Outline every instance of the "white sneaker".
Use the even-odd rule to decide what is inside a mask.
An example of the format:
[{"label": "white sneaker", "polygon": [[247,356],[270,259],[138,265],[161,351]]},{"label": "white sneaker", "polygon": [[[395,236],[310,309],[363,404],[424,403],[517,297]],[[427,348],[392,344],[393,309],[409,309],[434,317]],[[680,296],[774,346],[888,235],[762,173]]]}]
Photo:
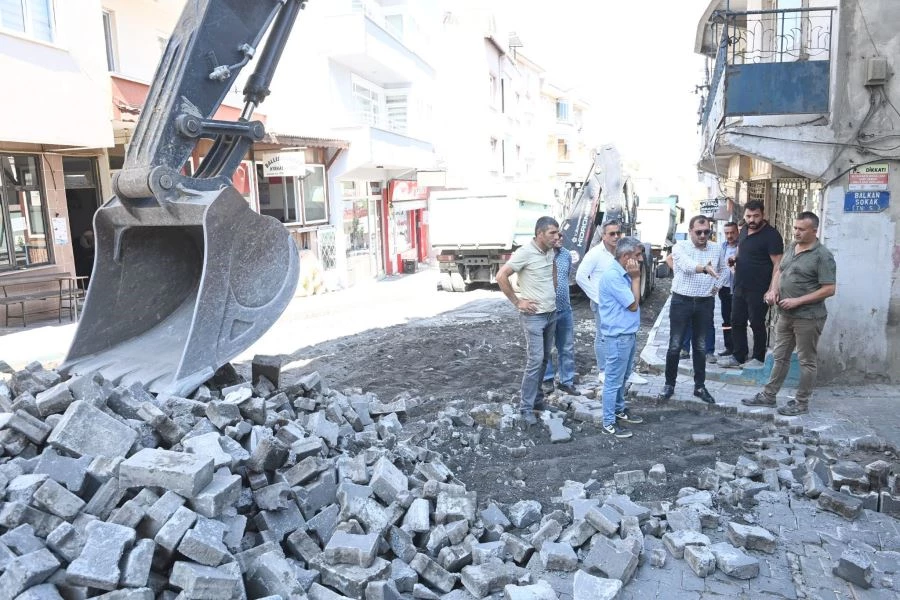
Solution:
[{"label": "white sneaker", "polygon": [[757,359],[754,359],[747,362],[743,365],[744,367],[755,368],[760,368],[765,366],[765,364]]},{"label": "white sneaker", "polygon": [[605,372],[601,371],[600,373],[599,371],[597,378],[599,383],[602,384],[604,383],[605,377]]},{"label": "white sneaker", "polygon": [[633,372],[628,376],[628,383],[635,384],[639,385],[648,383],[647,379],[640,376]]}]

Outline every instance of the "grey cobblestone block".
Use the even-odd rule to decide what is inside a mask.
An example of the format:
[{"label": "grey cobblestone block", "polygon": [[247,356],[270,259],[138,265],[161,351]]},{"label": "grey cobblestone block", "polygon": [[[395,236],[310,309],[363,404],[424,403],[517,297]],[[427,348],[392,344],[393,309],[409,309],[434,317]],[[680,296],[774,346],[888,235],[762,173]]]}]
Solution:
[{"label": "grey cobblestone block", "polygon": [[70,520],[76,516],[84,506],[85,502],[80,498],[52,479],[47,479],[35,492],[34,497],[34,501],[38,506],[59,517],[66,520]]},{"label": "grey cobblestone block", "polygon": [[522,565],[528,562],[535,550],[533,546],[519,537],[509,533],[502,533],[499,540],[505,544],[506,552],[514,561],[517,565]]},{"label": "grey cobblestone block", "polygon": [[0,578],[0,597],[4,600],[11,600],[29,588],[45,581],[59,568],[60,564],[57,558],[47,549],[41,549],[18,557],[9,563]]},{"label": "grey cobblestone block", "polygon": [[464,567],[472,564],[472,552],[470,547],[459,544],[444,547],[438,553],[436,557],[436,562],[449,572],[458,572]]},{"label": "grey cobblestone block", "polygon": [[241,491],[241,475],[220,473],[218,472],[213,475],[212,481],[193,498],[189,502],[191,507],[199,514],[209,518],[216,518],[223,514],[238,501]]},{"label": "grey cobblestone block", "polygon": [[139,539],[129,552],[124,562],[124,568],[121,574],[120,584],[126,587],[133,588],[141,588],[146,586],[149,579],[154,551],[156,546],[154,541],[149,539]]},{"label": "grey cobblestone block", "polygon": [[8,531],[0,536],[0,542],[10,549],[17,555],[21,555],[36,551],[46,547],[43,540],[34,535],[34,528],[29,524],[23,524]]},{"label": "grey cobblestone block", "polygon": [[716,558],[716,564],[719,570],[728,575],[740,579],[750,579],[758,576],[760,567],[759,560],[746,554],[737,548],[725,542],[710,545],[710,549]]},{"label": "grey cobblestone block", "polygon": [[650,562],[652,567],[661,568],[665,566],[667,554],[664,548],[654,548],[650,553]]},{"label": "grey cobblestone block", "polygon": [[379,538],[376,534],[357,535],[336,530],[323,550],[325,560],[333,564],[349,564],[366,568],[372,565],[375,559]]},{"label": "grey cobblestone block", "polygon": [[117,587],[121,575],[119,564],[121,557],[134,541],[135,537],[134,530],[123,526],[97,521],[88,524],[85,531],[86,543],[79,557],[68,565],[66,579],[70,583],[107,590],[113,590]]},{"label": "grey cobblestone block", "polygon": [[836,492],[829,489],[824,489],[818,498],[818,506],[823,509],[842,516],[847,519],[854,520],[858,517],[862,509],[862,500],[840,492]]},{"label": "grey cobblestone block", "polygon": [[365,568],[359,566],[343,564],[332,565],[327,563],[322,556],[318,556],[309,567],[320,572],[321,584],[333,588],[346,596],[353,598],[362,598],[369,583],[373,581],[378,581],[387,579],[391,569],[390,563],[384,559],[379,557],[375,559],[371,566]]},{"label": "grey cobblestone block", "polygon": [[849,486],[854,493],[861,493],[869,491],[869,478],[863,467],[857,463],[852,461],[839,461],[829,466],[830,478],[830,485],[834,490],[838,490],[843,486]]},{"label": "grey cobblestone block", "polygon": [[501,562],[494,562],[488,564],[468,566],[463,568],[460,577],[461,582],[466,591],[477,599],[482,598],[501,591],[508,585],[517,583],[527,576],[527,571],[521,567]]},{"label": "grey cobblestone block", "polygon": [[0,429],[6,427],[18,432],[26,437],[31,442],[39,445],[43,443],[50,433],[51,427],[44,422],[32,415],[22,409],[18,409],[14,413],[10,414],[0,415]]},{"label": "grey cobblestone block", "polygon": [[649,509],[632,502],[628,496],[622,495],[613,495],[606,499],[605,506],[611,507],[622,516],[635,516],[642,522],[651,516]]},{"label": "grey cobblestone block", "polygon": [[182,590],[185,599],[190,599],[231,598],[240,597],[236,594],[242,587],[240,575],[229,569],[211,567],[185,561],[176,561],[173,566],[169,581],[172,586]]},{"label": "grey cobblestone block", "polygon": [[542,565],[545,569],[563,571],[573,571],[577,569],[578,562],[578,558],[572,546],[567,543],[561,542],[544,542],[539,553]]},{"label": "grey cobblestone block", "polygon": [[607,512],[605,512],[599,508],[595,507],[587,511],[585,515],[585,521],[593,527],[599,532],[606,536],[610,536],[616,533],[619,529],[621,521],[621,516],[616,513],[617,518],[611,519]]},{"label": "grey cobblestone block", "polygon": [[667,474],[665,464],[659,463],[652,466],[648,473],[648,480],[655,485],[664,485],[667,480]]},{"label": "grey cobblestone block", "polygon": [[10,502],[19,502],[25,504],[31,504],[36,492],[48,479],[48,475],[38,474],[22,474],[12,479],[8,484],[6,490],[6,499]]},{"label": "grey cobblestone block", "polygon": [[663,543],[665,546],[675,558],[683,558],[685,545],[699,545],[710,546],[710,541],[709,537],[699,532],[688,530],[681,530],[667,533],[663,537]]},{"label": "grey cobblestone block", "polygon": [[573,600],[614,600],[618,598],[623,586],[622,582],[617,579],[608,579],[594,576],[582,570],[577,570],[574,576],[573,587]]},{"label": "grey cobblestone block", "polygon": [[321,510],[307,522],[307,530],[314,533],[318,539],[321,545],[326,544],[335,530],[340,519],[340,507],[335,504],[331,504]]},{"label": "grey cobblestone block", "polygon": [[699,505],[708,507],[712,507],[712,496],[710,492],[706,490],[697,491],[695,490],[694,492],[683,496],[679,492],[679,497],[676,501],[676,506],[682,507],[695,505]]},{"label": "grey cobblestone block", "polygon": [[199,518],[192,529],[188,530],[182,538],[177,548],[182,555],[200,564],[216,567],[231,558],[230,553],[222,541],[226,528],[223,523],[211,519]]},{"label": "grey cobblestone block", "polygon": [[824,483],[818,473],[811,471],[804,474],[802,481],[804,489],[804,493],[807,497],[817,499],[826,488]]},{"label": "grey cobblestone block", "polygon": [[774,553],[776,549],[776,538],[766,529],[761,527],[744,525],[733,522],[727,523],[726,537],[735,547],[741,547],[751,550],[757,550],[769,553]]},{"label": "grey cobblestone block", "polygon": [[522,529],[540,521],[542,507],[537,501],[531,500],[522,500],[512,505],[509,510],[509,519],[513,526],[517,528]]},{"label": "grey cobblestone block", "polygon": [[47,545],[59,556],[68,562],[75,560],[81,553],[85,543],[85,539],[81,532],[68,522],[62,523],[47,536]]},{"label": "grey cobblestone block", "polygon": [[833,569],[833,574],[841,578],[865,589],[871,588],[874,575],[874,566],[872,561],[863,551],[853,548],[849,548],[843,551],[838,562]]},{"label": "grey cobblestone block", "polygon": [[674,509],[666,512],[666,518],[669,528],[673,531],[679,531],[686,530],[690,531],[701,532],[702,528],[700,517],[697,511],[694,507],[681,507],[683,508]]},{"label": "grey cobblestone block", "polygon": [[137,433],[131,428],[100,410],[82,401],[75,401],[66,410],[62,418],[53,429],[46,441],[52,446],[77,456],[90,456],[112,458],[125,456],[137,439]]},{"label": "grey cobblestone block", "polygon": [[498,561],[502,561],[506,559],[506,543],[498,540],[497,541],[476,543],[471,545],[472,561],[473,565],[478,565],[489,562]]},{"label": "grey cobblestone block", "polygon": [[198,514],[186,507],[180,506],[172,515],[169,519],[159,530],[153,539],[158,545],[169,553],[174,552],[183,537],[195,522]]},{"label": "grey cobblestone block", "polygon": [[696,576],[705,578],[712,574],[716,568],[716,558],[707,546],[685,546],[684,553],[684,559]]},{"label": "grey cobblestone block", "polygon": [[560,541],[569,545],[574,548],[578,548],[585,544],[598,530],[587,521],[576,521],[562,532],[559,538]]},{"label": "grey cobblestone block", "polygon": [[257,472],[273,471],[283,466],[289,454],[289,447],[275,437],[268,436],[262,438],[253,450],[246,464],[250,470]]},{"label": "grey cobblestone block", "polygon": [[294,502],[282,509],[276,510],[268,510],[260,511],[256,516],[254,520],[258,530],[270,532],[279,542],[285,538],[290,533],[307,525],[300,510]]},{"label": "grey cobblestone block", "polygon": [[41,417],[64,412],[75,399],[69,388],[72,380],[68,382],[62,382],[42,392],[38,393],[35,399],[37,409]]},{"label": "grey cobblestone block", "polygon": [[12,529],[23,524],[28,524],[32,526],[36,535],[44,538],[64,521],[58,517],[31,507],[21,502],[6,502],[0,506],[0,525],[8,529]]},{"label": "grey cobblestone block", "polygon": [[424,498],[416,498],[412,503],[403,518],[402,527],[406,530],[413,532],[425,532],[429,531],[431,527],[430,518],[430,501]]},{"label": "grey cobblestone block", "polygon": [[519,585],[509,584],[504,587],[504,591],[503,600],[558,600],[559,596],[552,586],[546,580],[540,580],[534,584],[528,585]]},{"label": "grey cobblestone block", "polygon": [[153,538],[179,508],[184,505],[186,499],[173,492],[167,491],[146,510],[146,514],[139,527],[139,533],[145,537]]},{"label": "grey cobblestone block", "polygon": [[172,451],[145,448],[123,461],[119,467],[119,480],[122,487],[158,487],[175,492],[188,498],[193,498],[211,482],[213,477],[213,460],[207,457]]},{"label": "grey cobblestone block", "polygon": [[418,552],[410,563],[411,568],[416,571],[422,580],[431,586],[445,593],[451,592],[457,581],[457,576],[448,572],[436,562],[424,554]]},{"label": "grey cobblestone block", "polygon": [[[556,542],[562,532],[562,527],[558,521],[551,519],[545,522],[534,534],[531,539],[531,544],[539,551],[544,542]],[[596,531],[595,527],[591,526],[591,531]]]},{"label": "grey cobblestone block", "polygon": [[625,540],[617,542],[604,537],[598,536],[594,541],[588,553],[583,559],[583,568],[590,573],[619,580],[626,584],[632,579],[639,562],[639,553],[633,552]]},{"label": "grey cobblestone block", "polygon": [[58,455],[51,447],[45,447],[38,459],[32,474],[46,474],[52,479],[63,485],[70,491],[79,495],[83,491],[85,484],[85,477],[92,458],[87,456],[76,458]]},{"label": "grey cobblestone block", "polygon": [[374,492],[385,504],[389,504],[397,499],[401,493],[408,490],[408,479],[396,466],[389,461],[386,457],[382,456],[375,464],[372,470],[372,474],[370,484]]},{"label": "grey cobblestone block", "polygon": [[317,456],[308,456],[301,460],[295,465],[286,470],[277,472],[275,476],[276,481],[284,481],[291,487],[304,484],[310,481],[324,471],[328,466],[327,462]]},{"label": "grey cobblestone block", "polygon": [[182,443],[185,452],[212,459],[215,469],[225,466],[230,466],[233,461],[233,456],[224,450],[220,441],[224,436],[216,432],[210,432],[208,433],[194,436],[184,440]]},{"label": "grey cobblestone block", "polygon": [[477,501],[477,497],[475,492],[469,492],[459,495],[446,492],[440,492],[437,496],[435,510],[433,516],[435,522],[440,524],[461,519],[474,522],[476,513]]},{"label": "grey cobblestone block", "polygon": [[[28,589],[20,595],[16,596],[16,600],[63,600],[55,584],[49,583],[44,583],[32,587]],[[152,598],[152,591],[151,593],[151,600]]]},{"label": "grey cobblestone block", "polygon": [[565,443],[571,441],[572,437],[571,433],[571,429],[564,425],[564,420],[560,418],[552,418],[552,417],[546,420],[547,426],[549,430],[551,443]]}]

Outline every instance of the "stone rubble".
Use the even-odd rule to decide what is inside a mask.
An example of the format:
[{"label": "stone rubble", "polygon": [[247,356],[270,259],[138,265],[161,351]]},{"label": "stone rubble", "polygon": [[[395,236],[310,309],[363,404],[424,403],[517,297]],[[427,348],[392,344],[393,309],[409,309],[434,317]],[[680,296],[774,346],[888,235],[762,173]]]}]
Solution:
[{"label": "stone rubble", "polygon": [[[139,386],[116,387],[97,375],[65,379],[35,363],[0,383],[0,600],[101,597],[130,599],[285,598],[378,600],[420,598],[590,599],[617,598],[639,580],[639,569],[670,570],[669,554],[697,578],[714,580],[718,571],[736,581],[769,577],[768,555],[793,552],[796,543],[763,507],[796,501],[848,524],[832,538],[809,532],[825,549],[833,574],[861,588],[896,590],[898,540],[858,542],[849,534],[862,515],[900,514],[900,482],[885,460],[862,465],[841,459],[801,436],[775,435],[747,443],[735,465],[717,462],[699,472],[696,487],[681,488],[675,497],[635,503],[629,495],[638,487],[651,491],[668,483],[665,464],[616,473],[610,481],[566,481],[558,499],[562,510],[527,499],[505,506],[480,499],[455,477],[438,453],[403,437],[405,416],[419,401],[405,393],[386,403],[360,390],[332,391],[315,372],[281,388],[280,359],[262,356],[253,366],[253,381],[203,386],[190,398],[151,394]],[[517,423],[512,406],[491,404],[465,412],[449,406],[429,428],[449,427],[463,447],[478,447],[481,427],[510,428]],[[584,395],[553,398],[576,421],[597,422],[598,401]],[[552,443],[568,441],[572,431],[559,416],[543,416]],[[709,444],[712,435],[693,434],[693,444]],[[511,455],[526,456],[528,447],[509,448]]]}]

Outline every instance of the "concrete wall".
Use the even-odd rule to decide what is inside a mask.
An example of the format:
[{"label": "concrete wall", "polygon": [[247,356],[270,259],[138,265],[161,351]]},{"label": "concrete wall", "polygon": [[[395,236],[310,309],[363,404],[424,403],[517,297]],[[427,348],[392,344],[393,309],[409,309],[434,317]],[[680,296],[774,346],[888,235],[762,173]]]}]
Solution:
[{"label": "concrete wall", "polygon": [[79,2],[55,2],[56,37],[53,43],[47,43],[8,33],[0,33],[0,72],[6,85],[0,98],[0,141],[93,147],[100,148],[112,146],[110,91],[103,40],[103,33],[99,0],[83,0]]}]

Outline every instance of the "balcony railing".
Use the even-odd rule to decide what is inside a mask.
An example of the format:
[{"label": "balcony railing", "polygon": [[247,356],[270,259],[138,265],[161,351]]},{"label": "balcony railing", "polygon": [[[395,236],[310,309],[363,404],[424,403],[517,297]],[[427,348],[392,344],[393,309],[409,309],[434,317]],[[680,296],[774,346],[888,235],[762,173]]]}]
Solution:
[{"label": "balcony railing", "polygon": [[824,113],[828,111],[829,102],[831,61],[833,49],[834,8],[810,8],[740,12],[717,12],[713,14],[711,26],[714,34],[720,41],[703,116],[704,125],[709,125],[710,117],[715,117],[716,102],[721,102],[721,116],[733,116]]}]

